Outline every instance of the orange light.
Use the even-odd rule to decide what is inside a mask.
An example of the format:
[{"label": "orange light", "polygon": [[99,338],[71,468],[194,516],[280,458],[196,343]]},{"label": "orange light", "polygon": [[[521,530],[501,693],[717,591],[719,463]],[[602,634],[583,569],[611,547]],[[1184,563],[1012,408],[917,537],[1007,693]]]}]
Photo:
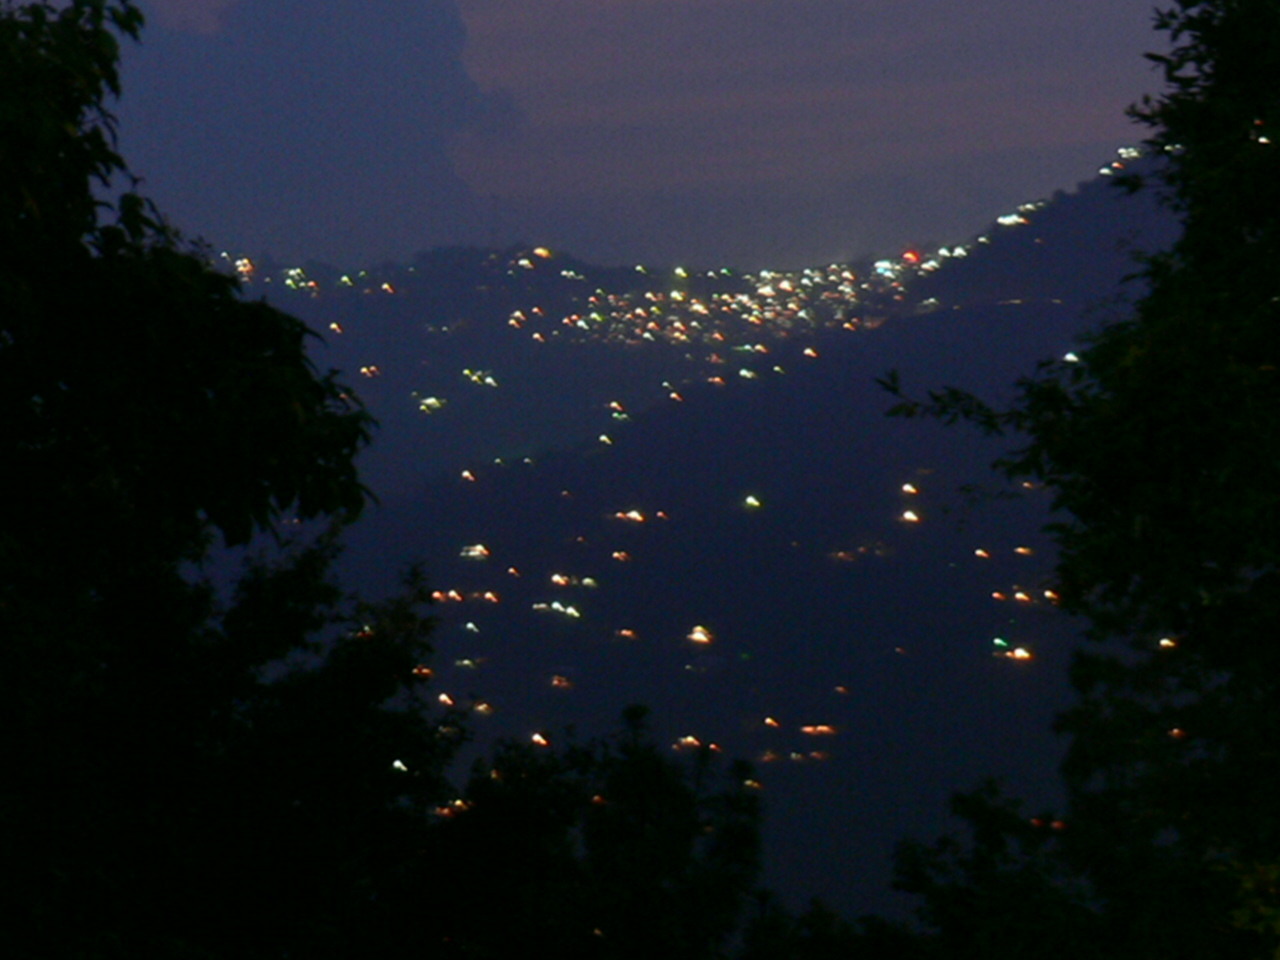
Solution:
[{"label": "orange light", "polygon": [[837,731],[835,727],[827,724],[812,725],[802,726],[800,729],[803,734],[814,736],[824,736],[835,735]]}]

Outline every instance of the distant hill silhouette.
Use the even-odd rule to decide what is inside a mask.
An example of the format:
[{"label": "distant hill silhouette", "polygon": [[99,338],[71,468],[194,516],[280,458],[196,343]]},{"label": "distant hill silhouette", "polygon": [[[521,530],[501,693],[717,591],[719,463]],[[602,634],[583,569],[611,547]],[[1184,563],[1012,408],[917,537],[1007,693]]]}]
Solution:
[{"label": "distant hill silhouette", "polygon": [[1092,310],[1103,308],[1128,291],[1122,280],[1137,271],[1136,255],[1155,252],[1171,244],[1177,234],[1175,220],[1149,190],[1128,194],[1111,179],[1100,177],[1080,184],[1073,193],[1058,192],[1042,206],[1025,214],[1028,224],[1009,227],[992,224],[985,233],[991,243],[973,245],[970,257],[948,262],[947,267],[916,285],[920,298],[937,297],[948,305],[978,306],[1016,299],[1039,301],[1061,300],[1068,310],[1087,319]]},{"label": "distant hill silhouette", "polygon": [[[1127,196],[1100,179],[1024,213],[1027,224],[999,225],[927,274],[901,260],[854,304],[816,298],[790,321],[734,319],[723,343],[627,342],[564,322],[610,294],[646,309],[674,286],[714,304],[712,292],[751,299],[789,279],[719,273],[676,280],[668,271],[601,269],[559,255],[450,249],[353,277],[311,264],[304,275],[318,286],[272,295],[329,333],[321,365],[378,368],[359,387],[383,426],[368,466],[383,503],[353,534],[348,563],[358,586],[382,585],[409,559],[422,559],[440,593],[437,667],[443,689],[461,703],[475,701],[480,737],[603,730],[628,701],[652,705],[655,728],[674,742],[687,735],[758,762],[766,800],[767,881],[796,903],[818,894],[848,914],[895,908],[887,887],[891,845],[906,832],[928,836],[942,826],[948,794],[994,772],[1034,801],[1052,801],[1059,747],[1047,731],[1051,715],[1066,703],[1065,671],[1075,626],[1053,610],[1039,582],[1053,562],[1036,530],[1047,515],[1039,490],[971,500],[958,491],[965,482],[993,483],[985,468],[1001,447],[962,430],[884,418],[889,401],[873,379],[896,367],[910,391],[955,382],[996,400],[1039,359],[1070,350],[1081,331],[1124,299],[1134,249],[1157,249],[1173,227],[1146,195]],[[1035,656],[1026,663],[1001,655],[1022,644]],[[874,263],[849,266],[858,279],[878,277]],[[429,396],[446,402],[428,415],[420,407]],[[487,559],[460,556],[480,544]]]}]

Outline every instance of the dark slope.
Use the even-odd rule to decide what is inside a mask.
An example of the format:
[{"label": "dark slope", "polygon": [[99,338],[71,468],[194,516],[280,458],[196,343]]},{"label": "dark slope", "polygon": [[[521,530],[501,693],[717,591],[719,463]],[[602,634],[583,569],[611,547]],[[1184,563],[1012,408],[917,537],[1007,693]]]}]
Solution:
[{"label": "dark slope", "polygon": [[[1010,300],[1059,301],[1073,314],[1089,319],[1098,311],[1132,294],[1123,280],[1139,268],[1137,257],[1167,248],[1176,237],[1176,220],[1158,204],[1153,192],[1128,193],[1112,179],[1100,177],[1082,183],[1071,193],[1059,192],[1050,199],[1011,213],[1021,215],[1028,223],[1012,226],[992,225],[985,234],[989,242],[972,244],[970,257],[949,261],[946,268],[915,285],[919,298],[938,297],[948,304],[971,306],[990,305]],[[1150,169],[1147,161],[1138,161],[1129,172]]]},{"label": "dark slope", "polygon": [[[605,289],[607,279],[578,264],[538,289],[509,288],[537,271],[509,269],[514,253],[479,280],[454,275],[427,312],[412,297],[358,298],[305,301],[314,320],[340,314],[345,330],[330,356],[381,367],[364,392],[384,426],[376,467],[384,502],[353,534],[349,565],[363,585],[381,588],[410,559],[423,559],[435,586],[465,599],[440,603],[438,675],[442,692],[493,708],[475,715],[480,737],[601,730],[631,701],[651,704],[660,730],[674,742],[687,735],[756,760],[769,809],[768,880],[796,903],[817,893],[849,913],[893,907],[887,890],[891,844],[906,832],[927,836],[942,826],[948,793],[994,773],[1037,802],[1051,801],[1059,746],[1049,732],[1050,717],[1066,700],[1064,673],[1074,631],[1036,588],[1052,561],[1036,531],[1045,518],[1041,492],[971,503],[956,490],[967,481],[992,482],[984,467],[1001,448],[967,430],[885,419],[888,401],[873,379],[897,367],[909,389],[957,382],[996,400],[1039,359],[1071,349],[1090,305],[1111,302],[1132,265],[1125,245],[1167,232],[1146,201],[1089,185],[1008,227],[992,227],[990,240],[855,311],[855,319],[889,318],[873,329],[818,324],[769,340],[768,355],[729,355],[730,363],[711,369],[701,348],[585,339],[538,342],[506,322],[512,311],[544,306],[547,327],[579,305],[580,288]],[[443,417],[422,418],[407,385],[439,368],[452,392],[462,365],[495,371],[496,390],[465,382]],[[604,404],[621,397],[634,419],[619,424]],[[480,543],[490,552],[482,561],[459,557],[462,547]],[[1035,655],[1026,662],[995,655],[1020,644]],[[410,292],[426,272],[386,280]],[[607,282],[635,284],[644,278],[613,272]],[[708,385],[705,376],[723,369],[725,386]],[[644,523],[618,518],[636,509]]]},{"label": "dark slope", "polygon": [[[744,757],[823,751],[829,758],[762,763],[760,776],[769,797],[773,880],[798,893],[820,893],[847,908],[881,906],[891,842],[904,831],[933,828],[951,790],[987,773],[1007,775],[1023,789],[1044,797],[1056,748],[1046,731],[1052,711],[1061,705],[1066,627],[1040,603],[994,602],[991,591],[1035,586],[1046,564],[1012,549],[1037,542],[1038,498],[969,507],[954,491],[961,482],[980,478],[993,449],[963,432],[884,419],[885,398],[872,379],[893,363],[927,383],[972,347],[970,321],[1037,356],[1067,339],[1044,325],[1030,344],[1015,318],[950,315],[852,337],[817,337],[819,357],[785,376],[689,392],[684,402],[653,410],[618,435],[617,443],[474,472],[478,479],[430,486],[415,500],[387,504],[364,530],[360,567],[388,557],[424,556],[436,586],[468,596],[496,590],[500,605],[477,600],[441,604],[441,686],[460,699],[473,692],[496,707],[479,727],[527,736],[571,723],[598,730],[628,701],[649,702],[669,737],[691,734]],[[1027,664],[993,657],[997,635],[1033,649],[1037,659]],[[550,579],[556,573],[595,579],[597,587],[556,587]],[[461,547],[481,542],[492,552],[482,563],[458,558]],[[1019,365],[995,362],[985,354],[987,375],[1010,379]],[[557,601],[576,607],[579,620],[531,607]],[[715,636],[705,646],[687,639],[699,624]],[[808,736],[801,726],[834,725],[835,736]],[[483,662],[476,671],[445,666],[459,657]],[[642,525],[615,518],[631,509],[644,512]],[[572,691],[551,686],[556,673],[574,682]],[[914,525],[900,519],[907,508],[924,518]]]}]

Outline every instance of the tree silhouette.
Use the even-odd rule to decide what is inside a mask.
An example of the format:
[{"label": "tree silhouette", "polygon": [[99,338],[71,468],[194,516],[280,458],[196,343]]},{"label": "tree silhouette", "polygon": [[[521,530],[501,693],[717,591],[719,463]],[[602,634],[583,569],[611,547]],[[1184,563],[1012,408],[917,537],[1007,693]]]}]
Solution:
[{"label": "tree silhouette", "polygon": [[508,956],[530,942],[564,957],[639,958],[655,957],[708,958],[723,956],[753,887],[758,867],[759,804],[748,767],[734,763],[726,777],[716,773],[706,751],[687,765],[659,749],[646,735],[642,708],[628,708],[622,733],[609,740],[557,749],[508,742],[477,767],[458,807],[433,839],[431,863],[449,865],[450,884],[439,885],[430,906],[431,928],[459,956]]},{"label": "tree silhouette", "polygon": [[[453,718],[432,720],[421,701],[429,624],[421,576],[411,575],[401,596],[377,605],[347,598],[328,575],[337,550],[336,530],[305,538],[294,521],[342,522],[358,515],[365,498],[352,460],[368,439],[372,421],[334,374],[320,375],[305,357],[306,326],[265,303],[242,300],[235,280],[218,272],[142,198],[116,148],[109,99],[118,94],[119,40],[137,38],[143,18],[130,0],[73,0],[67,3],[0,3],[0,628],[6,666],[0,672],[5,853],[11,881],[3,910],[7,948],[16,956],[347,956],[409,937],[389,919],[435,806],[446,794],[442,771],[462,733]],[[253,544],[238,575],[228,552],[212,552],[217,537],[232,547]]]},{"label": "tree silhouette", "polygon": [[466,735],[461,716],[428,710],[429,596],[420,572],[409,572],[400,594],[376,604],[345,595],[331,577],[342,525],[358,515],[366,497],[352,463],[373,425],[348,388],[307,361],[305,325],[263,302],[250,302],[144,200],[117,152],[109,99],[118,94],[119,40],[137,38],[143,18],[131,0],[73,0],[61,4],[0,2],[0,449],[5,487],[0,502],[0,694],[5,862],[12,882],[2,910],[7,956],[212,958],[510,954],[536,942],[561,956],[722,956],[756,874],[759,807],[742,767],[722,786],[705,756],[687,769],[649,743],[637,709],[618,739],[555,751],[504,745],[456,800],[444,772]]},{"label": "tree silhouette", "polygon": [[771,893],[763,892],[757,896],[756,908],[745,930],[740,960],[886,960],[925,960],[935,955],[933,943],[900,923],[873,916],[861,917],[855,922],[848,921],[817,900],[813,901],[803,913],[792,916]]},{"label": "tree silhouette", "polygon": [[1067,825],[1047,815],[1027,817],[1016,802],[1002,796],[994,783],[988,781],[972,792],[956,794],[951,810],[966,825],[968,837],[946,836],[929,845],[907,840],[899,846],[895,860],[895,888],[921,897],[920,917],[931,934],[924,939],[930,955],[951,958],[1064,958],[1099,954],[1101,923],[1086,882],[1060,859],[1059,850]]},{"label": "tree silhouette", "polygon": [[994,409],[961,390],[937,391],[924,402],[902,399],[897,413],[972,420],[990,432],[1020,436],[1027,444],[996,464],[1009,478],[1039,480],[1054,493],[1058,590],[1066,609],[1085,618],[1098,647],[1078,656],[1071,676],[1079,701],[1058,722],[1072,739],[1064,770],[1070,798],[1061,858],[1087,879],[1107,924],[1101,940],[1119,956],[1262,956],[1280,944],[1280,825],[1273,799],[1280,782],[1280,646],[1280,379],[1280,293],[1275,266],[1280,249],[1280,158],[1275,144],[1280,104],[1273,78],[1280,65],[1280,7],[1268,0],[1180,0],[1155,18],[1173,42],[1170,53],[1150,56],[1163,70],[1167,91],[1132,108],[1132,116],[1150,127],[1154,172],[1128,177],[1131,189],[1150,183],[1181,217],[1182,235],[1170,250],[1142,261],[1146,289],[1131,317],[1098,330],[1073,362],[1049,362],[1019,384],[1019,398],[1007,409]]}]

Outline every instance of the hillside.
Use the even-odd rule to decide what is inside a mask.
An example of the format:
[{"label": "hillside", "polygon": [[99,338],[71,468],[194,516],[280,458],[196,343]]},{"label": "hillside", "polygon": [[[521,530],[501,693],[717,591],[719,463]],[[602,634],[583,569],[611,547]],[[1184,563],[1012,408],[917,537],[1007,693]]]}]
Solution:
[{"label": "hillside", "polygon": [[1047,509],[1036,489],[967,497],[961,485],[992,482],[984,467],[1000,449],[963,430],[890,420],[875,378],[896,367],[910,388],[957,383],[996,399],[1040,358],[1064,354],[1099,310],[1116,310],[1134,244],[1154,248],[1171,230],[1146,197],[1126,197],[1100,180],[1008,216],[982,237],[942,252],[909,251],[883,261],[750,276],[723,270],[598,269],[547,250],[447,251],[353,276],[313,265],[291,274],[257,265],[255,288],[292,281],[281,300],[329,333],[320,362],[365,373],[358,386],[383,427],[365,468],[383,503],[354,533],[348,567],[362,586],[383,587],[409,559],[422,559],[440,595],[437,672],[443,692],[474,707],[477,734],[560,737],[568,724],[587,734],[609,725],[626,702],[647,702],[674,750],[705,742],[755,761],[768,806],[768,882],[797,903],[818,894],[847,913],[895,909],[886,885],[893,841],[941,829],[948,794],[993,773],[1036,802],[1052,803],[1059,746],[1048,731],[1051,715],[1067,701],[1064,672],[1075,634],[1043,591],[1052,560],[1037,532]]}]

